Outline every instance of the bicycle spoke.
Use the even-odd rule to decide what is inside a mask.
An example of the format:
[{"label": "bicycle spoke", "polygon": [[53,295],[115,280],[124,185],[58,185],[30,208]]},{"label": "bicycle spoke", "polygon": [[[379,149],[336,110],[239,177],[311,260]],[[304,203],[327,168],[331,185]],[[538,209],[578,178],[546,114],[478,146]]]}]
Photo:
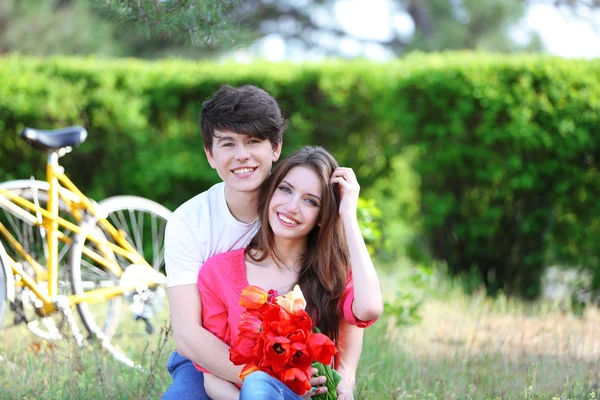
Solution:
[{"label": "bicycle spoke", "polygon": [[120,211],[115,215],[118,217],[120,224],[119,223],[120,229],[121,229],[126,232],[127,232],[127,220],[122,211]]},{"label": "bicycle spoke", "polygon": [[23,237],[21,229],[18,226],[17,222],[15,222],[16,218],[11,214],[7,212],[5,214],[13,230],[13,231],[17,236],[17,240],[21,243],[25,243],[24,237]]},{"label": "bicycle spoke", "polygon": [[144,226],[145,222],[144,219],[144,215],[142,211],[138,211],[138,217],[137,222],[138,220],[137,232],[138,232],[140,251],[139,249],[140,254],[144,255],[144,250],[143,246],[144,242],[143,240],[144,232]]},{"label": "bicycle spoke", "polygon": [[158,231],[156,217],[152,215],[151,224],[152,237],[153,249],[153,260],[152,264],[153,268],[157,269],[156,260],[158,259],[160,252],[160,243],[157,242],[157,238],[159,233]]},{"label": "bicycle spoke", "polygon": [[81,262],[84,267],[85,265],[85,274],[87,274],[95,272],[97,276],[100,276],[107,279],[110,277],[110,274],[87,261],[83,259],[82,258]]},{"label": "bicycle spoke", "polygon": [[134,229],[138,226],[138,223],[135,217],[135,210],[129,210],[129,213],[131,225],[131,230],[133,230],[129,232],[129,234],[133,234],[133,238],[132,239],[134,243],[133,243],[137,251],[142,255],[143,255],[143,250],[141,238],[139,234],[139,230]]}]

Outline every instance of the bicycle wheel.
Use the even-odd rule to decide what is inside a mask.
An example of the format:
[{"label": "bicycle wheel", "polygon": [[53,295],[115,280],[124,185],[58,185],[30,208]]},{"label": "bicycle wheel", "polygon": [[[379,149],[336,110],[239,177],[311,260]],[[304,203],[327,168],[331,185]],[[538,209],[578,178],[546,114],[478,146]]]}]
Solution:
[{"label": "bicycle wheel", "polygon": [[[41,221],[42,217],[35,212],[23,208],[18,212],[0,203],[0,222],[4,227],[9,235],[17,241],[18,246],[0,232],[0,239],[8,256],[21,265],[24,271],[34,279],[41,289],[47,293],[48,285],[46,270],[48,253],[45,228],[35,225],[32,221]],[[18,180],[1,183],[0,187],[33,203],[45,209],[47,205],[49,184],[42,181]],[[38,311],[39,301],[33,292],[24,286],[17,286],[15,296],[15,314],[14,323],[29,322],[35,321],[40,316]],[[67,270],[67,254],[70,248],[72,232],[63,228],[59,228],[64,238],[58,241],[58,295],[70,295],[70,282]],[[78,221],[73,215],[66,202],[59,199],[59,216],[76,225]],[[78,203],[78,197],[73,193],[63,188],[60,193],[68,201]],[[60,313],[56,313],[56,321],[60,326],[64,322]],[[37,332],[35,326],[31,331]]]},{"label": "bicycle wheel", "polygon": [[[98,209],[115,228],[125,233],[127,240],[148,263],[157,271],[164,271],[164,235],[167,221],[171,214],[169,210],[156,202],[136,196],[114,196],[98,203]],[[84,247],[118,263],[123,271],[132,263],[124,257],[107,250],[106,246],[97,245],[86,239],[86,233],[93,229],[95,237],[115,243],[115,239],[98,224],[96,219],[90,219],[81,225],[82,231],[80,235],[76,235],[70,254],[71,278],[73,293],[80,296],[91,290],[120,285],[119,277],[84,253]],[[84,325],[90,334],[104,333],[110,339],[116,332],[124,306],[122,295],[103,302],[92,304],[81,302],[77,307]],[[144,319],[164,302],[164,288],[161,292],[145,293],[146,298],[129,298],[132,303],[128,306],[134,316]],[[148,326],[144,324],[129,323],[126,329],[120,328],[120,336],[130,336],[142,333]]]}]

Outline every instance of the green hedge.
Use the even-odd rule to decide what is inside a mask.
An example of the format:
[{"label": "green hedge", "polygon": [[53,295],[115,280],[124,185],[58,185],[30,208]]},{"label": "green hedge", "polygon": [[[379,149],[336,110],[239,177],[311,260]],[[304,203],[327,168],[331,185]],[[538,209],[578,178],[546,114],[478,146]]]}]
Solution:
[{"label": "green hedge", "polygon": [[600,185],[598,170],[600,143],[600,63],[544,57],[475,56],[464,53],[450,56],[415,56],[407,62],[411,65],[419,64],[394,83],[386,93],[388,104],[397,104],[392,122],[405,142],[416,145],[420,156],[414,166],[421,178],[422,210],[425,226],[434,256],[447,260],[451,269],[457,273],[476,269],[491,292],[500,289],[534,298],[539,292],[539,279],[545,265],[551,262],[580,263],[599,271],[598,250],[593,233],[598,233],[600,210],[596,201]]},{"label": "green hedge", "polygon": [[456,53],[426,56],[418,54],[388,65],[363,62],[310,64],[232,64],[62,58],[39,59],[16,56],[0,57],[0,180],[35,175],[42,179],[44,157],[17,140],[16,133],[24,126],[50,128],[80,124],[89,130],[88,141],[62,160],[70,176],[85,191],[98,198],[120,193],[132,193],[156,199],[172,208],[219,180],[205,160],[197,122],[201,103],[224,83],[236,86],[250,82],[264,88],[277,98],[290,123],[284,146],[286,154],[305,144],[320,144],[330,149],[344,164],[355,168],[365,192],[382,202],[383,239],[393,239],[388,251],[395,253],[423,233],[435,257],[445,259],[456,274],[476,269],[491,290],[500,289],[536,296],[540,273],[547,262],[577,263],[600,271],[599,259],[593,236],[600,231],[600,210],[594,200],[599,189],[598,164],[600,103],[599,62],[532,56],[502,56]]},{"label": "green hedge", "polygon": [[370,78],[369,66],[359,64],[350,69],[342,64],[326,66],[303,66],[263,64],[243,65],[197,64],[183,61],[150,63],[134,60],[110,60],[62,58],[36,59],[12,56],[0,58],[0,160],[12,160],[0,163],[0,180],[42,173],[43,157],[16,139],[16,133],[24,126],[51,128],[79,124],[88,128],[89,136],[85,144],[62,160],[73,180],[85,190],[99,197],[126,192],[135,192],[155,199],[174,207],[219,180],[205,160],[198,125],[198,116],[202,102],[224,83],[235,86],[250,83],[263,87],[276,97],[289,120],[290,127],[286,136],[284,153],[288,153],[305,144],[322,144],[333,150],[339,158],[358,166],[364,182],[372,182],[385,168],[383,156],[377,152],[363,146],[364,139],[372,130],[375,87],[366,83]]}]

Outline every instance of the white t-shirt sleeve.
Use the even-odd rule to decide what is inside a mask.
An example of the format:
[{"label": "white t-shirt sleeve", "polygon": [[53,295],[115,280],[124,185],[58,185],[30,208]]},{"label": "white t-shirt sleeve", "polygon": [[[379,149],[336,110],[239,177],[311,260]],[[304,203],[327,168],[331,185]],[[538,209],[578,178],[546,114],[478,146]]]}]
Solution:
[{"label": "white t-shirt sleeve", "polygon": [[200,239],[191,228],[189,220],[182,214],[175,212],[169,220],[166,228],[165,239],[165,262],[167,277],[167,287],[170,287],[189,284],[196,284],[199,270],[204,262],[204,251],[205,244],[199,243]]}]

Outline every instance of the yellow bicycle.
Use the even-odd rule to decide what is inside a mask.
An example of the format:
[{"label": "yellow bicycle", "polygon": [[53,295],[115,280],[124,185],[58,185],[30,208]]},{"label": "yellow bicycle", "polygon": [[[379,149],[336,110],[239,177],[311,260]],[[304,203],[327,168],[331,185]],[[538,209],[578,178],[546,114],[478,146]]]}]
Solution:
[{"label": "yellow bicycle", "polygon": [[[118,359],[129,365],[135,364],[112,344],[124,309],[129,311],[134,318],[143,322],[142,329],[150,333],[153,329],[151,319],[164,305],[165,294],[164,255],[163,239],[167,221],[171,213],[168,209],[153,201],[135,196],[115,196],[97,203],[87,197],[71,182],[58,162],[60,158],[85,141],[87,133],[81,126],[48,131],[26,128],[18,135],[35,148],[47,152],[46,181],[31,180],[17,180],[0,183],[0,325],[8,304],[14,313],[13,324],[25,323],[32,332],[43,338],[53,340],[72,335],[80,346],[93,337]],[[74,307],[88,333],[87,338],[82,334],[74,317]]]}]

